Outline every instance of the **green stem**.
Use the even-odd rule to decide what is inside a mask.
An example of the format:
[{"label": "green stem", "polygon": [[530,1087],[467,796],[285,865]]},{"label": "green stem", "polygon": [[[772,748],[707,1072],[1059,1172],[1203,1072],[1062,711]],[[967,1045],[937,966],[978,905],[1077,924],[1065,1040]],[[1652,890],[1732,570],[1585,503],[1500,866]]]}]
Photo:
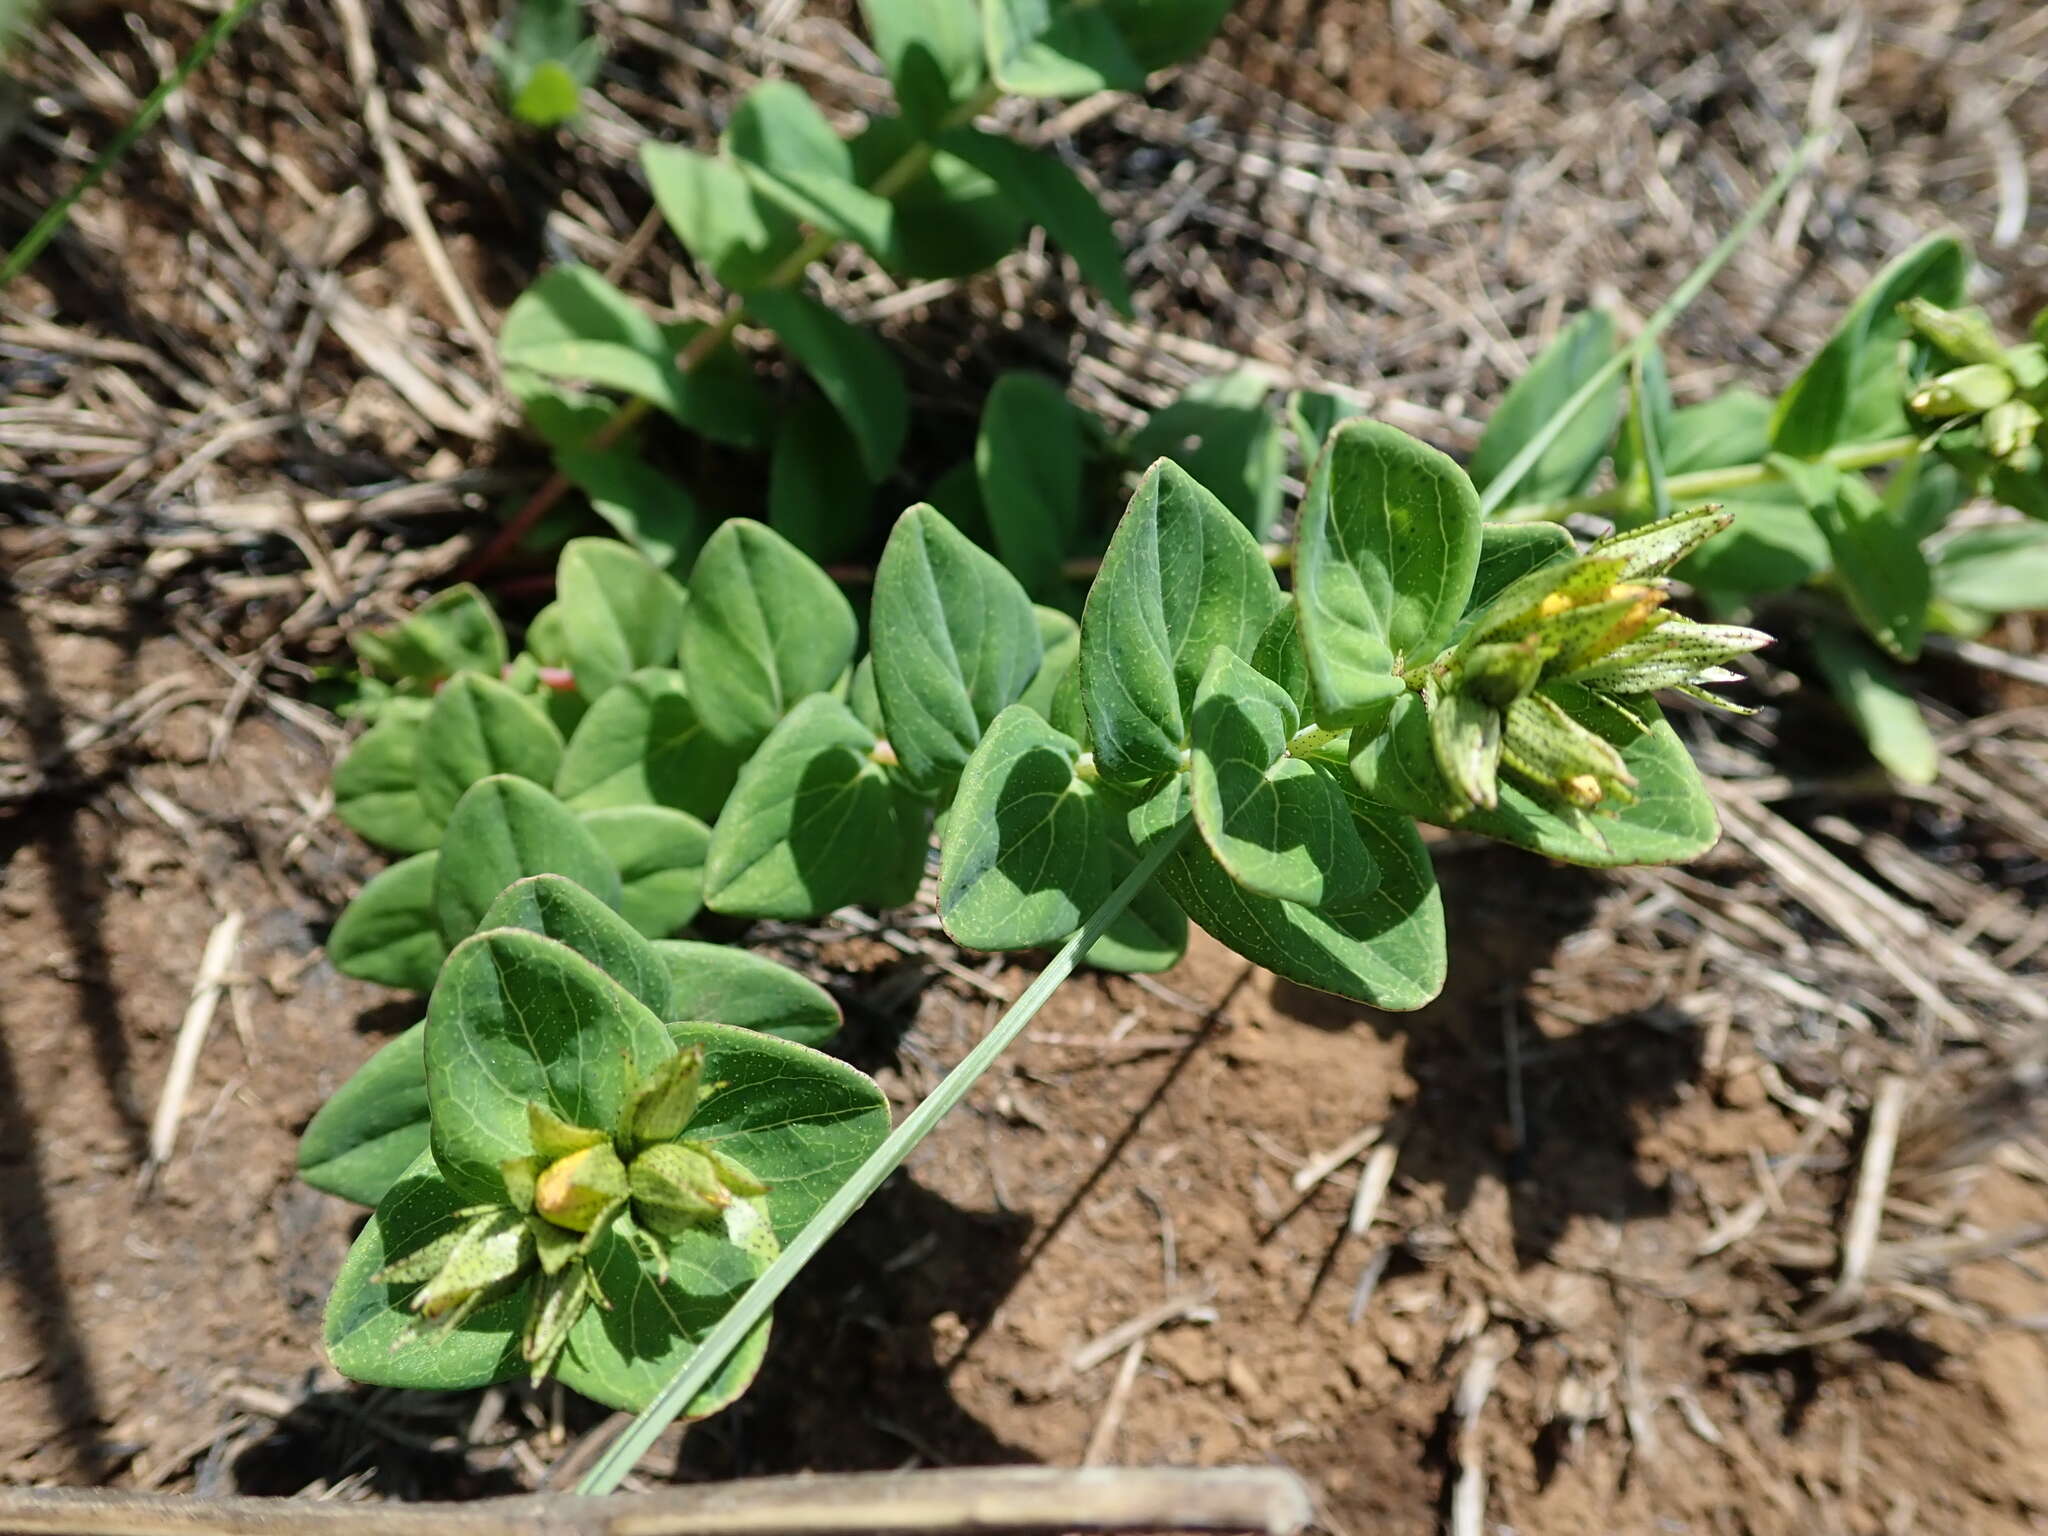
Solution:
[{"label": "green stem", "polygon": [[257,0],[237,0],[215,20],[189,52],[172,69],[142,103],[137,112],[95,160],[78,182],[44,213],[0,264],[0,289],[4,289],[31,265],[44,248],[63,228],[74,205],[102,179],[161,114],[171,95],[221,46],[254,8]]},{"label": "green stem", "polygon": [[1651,317],[1633,342],[1603,363],[1488,484],[1480,497],[1481,517],[1493,517],[1551,445],[1612,382],[1652,345],[1705,288],[1797,178],[1824,135],[1814,134],[1804,140],[1778,175],[1709,254]]},{"label": "green stem", "polygon": [[[1647,488],[1637,482],[1582,496],[1508,506],[1498,511],[1493,520],[1506,523],[1561,522],[1577,514],[1609,518],[1645,510],[1649,499]],[[1740,490],[1783,481],[1786,477],[1770,462],[1755,462],[1668,476],[1664,483],[1669,501],[1695,503]],[[1911,457],[1922,446],[1919,437],[1910,434],[1829,449],[1816,462],[1839,470],[1854,471],[1877,467]]]},{"label": "green stem", "polygon": [[1187,834],[1186,822],[1161,840],[1065,944],[989,1032],[842,1185],[712,1329],[673,1379],[608,1448],[576,1487],[577,1494],[600,1495],[613,1491],[667,1426],[692,1402],[832,1234],[876,1191],[1015,1040],[1087,951],[1150,879]]}]

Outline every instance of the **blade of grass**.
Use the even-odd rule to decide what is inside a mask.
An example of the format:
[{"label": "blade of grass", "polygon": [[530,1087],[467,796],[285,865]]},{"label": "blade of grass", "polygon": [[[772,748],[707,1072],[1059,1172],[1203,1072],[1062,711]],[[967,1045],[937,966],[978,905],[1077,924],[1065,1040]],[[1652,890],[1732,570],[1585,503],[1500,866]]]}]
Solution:
[{"label": "blade of grass", "polygon": [[207,29],[193,47],[158,84],[126,124],[73,187],[51,206],[0,264],[0,289],[4,289],[27,269],[67,222],[71,211],[81,197],[91,190],[159,118],[171,96],[207,61],[252,12],[259,0],[236,0]]},{"label": "blade of grass", "polygon": [[1480,499],[1482,517],[1490,517],[1506,503],[1519,483],[1565,429],[1623,371],[1633,364],[1699,295],[1792,185],[1823,138],[1812,134],[1799,145],[1787,163],[1733,227],[1653,315],[1630,345],[1612,356],[1574,392],[1555,416],[1530,440],[1488,484]]},{"label": "blade of grass", "polygon": [[983,1038],[833,1195],[706,1336],[678,1374],[611,1445],[575,1488],[579,1494],[605,1494],[614,1490],[661,1433],[715,1375],[730,1353],[768,1313],[774,1302],[843,1222],[865,1203],[1020,1034],[1085,953],[1158,870],[1186,834],[1187,823],[1152,850],[1060,950]]}]

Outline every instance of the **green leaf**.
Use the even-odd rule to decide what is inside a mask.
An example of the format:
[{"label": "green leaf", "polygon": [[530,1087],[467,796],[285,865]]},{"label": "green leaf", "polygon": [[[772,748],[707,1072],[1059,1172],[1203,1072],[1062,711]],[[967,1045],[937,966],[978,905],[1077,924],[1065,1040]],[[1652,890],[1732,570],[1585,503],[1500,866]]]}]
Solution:
[{"label": "green leaf", "polygon": [[1087,185],[1050,149],[1035,150],[1012,140],[961,127],[940,138],[945,153],[984,175],[1029,222],[1043,227],[1052,240],[1068,253],[1085,278],[1118,313],[1128,318],[1134,315],[1133,299],[1124,272],[1124,253],[1108,215]]},{"label": "green leaf", "polygon": [[585,811],[618,806],[657,805],[683,811],[707,823],[717,818],[744,758],[744,752],[718,740],[704,724],[687,695],[682,675],[674,670],[650,668],[633,673],[598,697],[570,737],[554,785],[556,794],[574,810]]},{"label": "green leaf", "polygon": [[873,657],[869,654],[861,658],[849,676],[846,701],[856,718],[879,739],[885,728],[873,675]]},{"label": "green leaf", "polygon": [[911,781],[927,791],[941,790],[957,778],[990,722],[1021,695],[1043,659],[1037,622],[1026,592],[996,559],[973,545],[932,508],[921,504],[906,511],[896,524],[876,572],[871,620],[874,677],[888,738]]},{"label": "green leaf", "polygon": [[1493,810],[1473,809],[1454,819],[1446,808],[1460,803],[1444,783],[1431,743],[1429,722],[1420,696],[1407,694],[1395,704],[1385,732],[1372,738],[1353,737],[1351,771],[1369,798],[1414,817],[1489,837],[1570,863],[1599,867],[1682,862],[1708,851],[1720,835],[1713,804],[1686,749],[1651,698],[1631,698],[1629,708],[1650,727],[1638,734],[1613,706],[1582,689],[1560,684],[1545,688],[1571,716],[1616,746],[1636,784],[1637,803],[1612,814],[1598,813],[1585,818],[1600,832],[1597,839],[1538,799],[1505,772],[1499,780],[1499,804]]},{"label": "green leaf", "polygon": [[512,114],[522,123],[540,129],[553,128],[571,120],[579,114],[581,106],[581,86],[574,75],[560,62],[550,59],[537,63],[511,101]]},{"label": "green leaf", "polygon": [[508,774],[551,786],[563,755],[562,737],[538,706],[500,682],[475,672],[455,676],[441,689],[423,726],[415,760],[419,799],[429,817],[443,824],[464,792],[478,780],[492,774]]},{"label": "green leaf", "polygon": [[1809,510],[1828,542],[1841,592],[1865,629],[1887,652],[1905,661],[1917,657],[1924,636],[1927,610],[1933,591],[1931,570],[1913,529],[1899,510],[1888,506],[1859,474],[1836,475],[1832,494],[1809,501]]},{"label": "green leaf", "polygon": [[[1441,991],[1447,967],[1443,907],[1428,853],[1410,818],[1372,803],[1345,785],[1356,835],[1383,876],[1375,887],[1356,889],[1317,908],[1254,894],[1234,881],[1200,840],[1186,840],[1162,868],[1161,883],[1190,918],[1239,954],[1291,981],[1397,1012],[1422,1007]],[[1164,793],[1179,794],[1178,786],[1170,784]]]},{"label": "green leaf", "polygon": [[913,897],[924,862],[927,837],[923,807],[873,759],[876,739],[836,697],[817,693],[801,701],[770,734],[740,774],[732,796],[713,833],[706,868],[706,900],[713,910],[746,917],[809,918],[851,903],[885,907],[901,905]]},{"label": "green leaf", "polygon": [[1145,75],[1106,8],[1070,0],[984,0],[984,35],[990,76],[1006,94],[1028,97],[1072,98],[1107,90],[1139,90]]},{"label": "green leaf", "polygon": [[632,451],[616,448],[604,450],[572,449],[555,453],[556,470],[586,495],[594,511],[651,564],[667,572],[686,566],[695,557],[708,531],[708,520],[685,487]]},{"label": "green leaf", "polygon": [[940,122],[951,109],[970,100],[986,75],[978,0],[861,0],[861,8],[875,49],[890,77],[898,101],[911,121],[928,128]]},{"label": "green leaf", "polygon": [[[566,1386],[608,1407],[637,1412],[653,1400],[766,1265],[763,1259],[729,1241],[726,1233],[713,1228],[691,1229],[663,1243],[669,1271],[665,1281],[648,1268],[643,1257],[613,1224],[598,1236],[589,1255],[591,1270],[612,1307],[589,1306],[574,1323],[555,1372]],[[766,1318],[744,1340],[684,1412],[685,1420],[702,1419],[731,1404],[751,1385],[765,1354],[771,1326]]]},{"label": "green leaf", "polygon": [[494,776],[479,781],[466,792],[450,815],[447,836],[431,881],[433,910],[443,939],[452,946],[473,932],[502,891],[516,881],[537,874],[560,874],[582,886],[609,906],[618,906],[622,888],[618,869],[579,819],[547,791],[521,778]]},{"label": "green leaf", "polygon": [[1304,467],[1312,467],[1320,456],[1330,435],[1341,422],[1364,416],[1364,409],[1348,397],[1326,392],[1296,390],[1288,395],[1286,403],[1287,418],[1296,438],[1296,449]]},{"label": "green leaf", "polygon": [[724,150],[740,165],[757,192],[784,212],[833,235],[858,242],[878,257],[886,257],[893,242],[894,213],[888,201],[858,184],[850,151],[803,88],[790,80],[768,80],[748,91],[734,110],[723,137]]},{"label": "green leaf", "polygon": [[1866,740],[1873,756],[1896,778],[1906,784],[1928,785],[1939,776],[1940,752],[1917,701],[1884,659],[1858,636],[1825,626],[1815,629],[1810,641],[1814,658],[1830,688]]},{"label": "green leaf", "polygon": [[1797,491],[1783,485],[1766,485],[1725,500],[1723,510],[1733,515],[1733,523],[1678,566],[1674,574],[1721,601],[1743,602],[1773,593],[1793,590],[1828,569],[1832,558],[1827,539]]},{"label": "green leaf", "polygon": [[345,975],[405,990],[426,991],[432,987],[448,949],[438,928],[433,899],[440,853],[426,851],[393,864],[369,881],[339,916],[326,945],[329,960]]},{"label": "green leaf", "polygon": [[[1471,586],[1460,620],[1478,616],[1506,589],[1532,572],[1575,558],[1579,550],[1567,530],[1552,523],[1509,524],[1489,523],[1482,526],[1478,557]],[[1452,639],[1459,638],[1459,631],[1454,629]]]},{"label": "green leaf", "polygon": [[770,328],[834,405],[854,435],[868,479],[879,484],[896,464],[908,426],[908,401],[900,371],[886,349],[872,334],[847,322],[812,299],[788,290],[764,290],[749,297],[748,310],[758,322]]},{"label": "green leaf", "polygon": [[1075,776],[1080,747],[1025,706],[1015,705],[999,714],[968,762],[951,809],[942,851],[939,904],[946,931],[957,942],[977,949],[1008,950],[1056,943],[1078,929],[1111,892],[1109,813],[1092,787]]},{"label": "green leaf", "polygon": [[[1084,956],[1083,963],[1105,970],[1130,974],[1154,974],[1171,969],[1187,952],[1189,926],[1187,917],[1157,879],[1143,887]],[[1128,876],[1133,866],[1125,844],[1124,851],[1113,853],[1110,876],[1112,889]]]},{"label": "green leaf", "polygon": [[1099,770],[1110,781],[1141,782],[1178,769],[1188,737],[1187,714],[1209,657],[1217,645],[1246,657],[1284,601],[1261,546],[1238,520],[1179,467],[1164,460],[1147,471],[1114,535],[1088,597],[1082,622],[1079,687]]},{"label": "green leaf", "polygon": [[542,935],[568,947],[602,971],[658,1017],[668,1018],[673,989],[667,965],[650,941],[616,911],[564,876],[545,874],[517,881],[500,894],[479,925],[481,930],[518,929]]},{"label": "green leaf", "polygon": [[364,1205],[376,1206],[428,1147],[428,1117],[423,1050],[424,1023],[414,1025],[382,1045],[315,1114],[300,1139],[297,1162],[299,1177],[312,1187]]},{"label": "green leaf", "polygon": [[1630,443],[1632,455],[1640,457],[1649,494],[1649,509],[1653,520],[1662,520],[1672,514],[1663,446],[1674,410],[1663,354],[1654,349],[1638,354],[1630,367],[1630,402],[1628,418],[1622,440]]},{"label": "green leaf", "polygon": [[1262,374],[1248,369],[1194,383],[1177,399],[1153,413],[1130,441],[1129,456],[1139,464],[1161,457],[1170,458],[1218,498],[1259,539],[1271,535],[1278,520],[1286,452],[1279,421],[1266,404],[1270,386]]},{"label": "green leaf", "polygon": [[1379,878],[1354,830],[1345,797],[1334,775],[1287,750],[1300,722],[1296,705],[1281,686],[1259,675],[1242,659],[1218,647],[1194,698],[1189,792],[1196,824],[1219,865],[1252,893],[1315,907]]},{"label": "green leaf", "polygon": [[1106,5],[1124,42],[1147,73],[1193,58],[1203,51],[1231,9],[1235,0],[1106,0]]},{"label": "green leaf", "polygon": [[499,337],[500,358],[508,366],[527,368],[552,378],[579,380],[646,400],[688,428],[714,439],[743,445],[755,439],[753,402],[736,397],[730,370],[711,377],[678,368],[672,335],[638,304],[590,268],[572,264],[551,268],[523,293],[507,312]]},{"label": "green leaf", "polygon": [[667,1016],[678,1021],[707,1021],[751,1030],[807,1045],[821,1045],[837,1033],[843,1022],[840,1008],[828,992],[794,970],[767,957],[732,946],[681,940],[660,940],[654,946],[668,968],[673,990]]},{"label": "green leaf", "polygon": [[1919,242],[1889,263],[1857,299],[1827,342],[1779,399],[1770,426],[1771,447],[1780,454],[1812,459],[1839,444],[1862,442],[1902,433],[1910,429],[1904,408],[1905,376],[1900,357],[1910,331],[1898,307],[1915,296],[1949,309],[1961,304],[1971,256],[1953,235],[1935,235]]},{"label": "green leaf", "polygon": [[1042,650],[1042,659],[1035,674],[1018,701],[1051,721],[1056,693],[1068,674],[1077,667],[1080,643],[1079,625],[1066,614],[1056,609],[1039,606],[1034,608]]},{"label": "green leaf", "polygon": [[582,822],[617,867],[623,884],[617,910],[628,923],[650,938],[665,938],[689,922],[702,907],[705,857],[711,834],[703,822],[684,812],[653,804],[595,810],[583,813]]},{"label": "green leaf", "polygon": [[997,552],[1031,595],[1044,597],[1062,587],[1061,567],[1080,527],[1087,440],[1081,416],[1054,381],[1034,373],[1000,373],[986,399],[975,451],[975,471],[981,500]]},{"label": "green leaf", "polygon": [[[1603,310],[1586,310],[1569,323],[1510,388],[1488,421],[1470,464],[1471,483],[1483,491],[1517,453],[1557,416],[1571,396],[1612,357],[1616,345],[1612,319]],[[1613,440],[1620,417],[1618,394],[1611,390],[1589,403],[1512,488],[1511,499],[1522,504],[1577,495],[1589,482]]]},{"label": "green leaf", "polygon": [[501,1162],[531,1154],[528,1105],[536,1102],[570,1125],[609,1132],[616,1124],[634,1086],[676,1050],[664,1023],[620,985],[566,945],[527,930],[501,929],[478,933],[453,950],[433,994],[424,1028],[433,1156],[450,1184],[468,1200],[501,1203],[506,1199]]},{"label": "green leaf", "polygon": [[694,258],[726,286],[744,294],[763,286],[793,254],[803,238],[796,218],[759,195],[746,172],[732,160],[652,141],[642,144],[639,157],[661,215]]},{"label": "green leaf", "polygon": [[469,1389],[508,1379],[522,1370],[518,1339],[530,1296],[530,1283],[514,1288],[477,1309],[461,1326],[444,1335],[436,1327],[416,1328],[419,1320],[402,1306],[417,1285],[375,1283],[372,1277],[394,1259],[413,1253],[463,1222],[471,1200],[449,1184],[429,1155],[422,1155],[396,1180],[346,1257],[327,1301],[323,1335],[329,1361],[346,1377],[373,1385],[449,1390]]},{"label": "green leaf", "polygon": [[787,409],[777,433],[769,470],[768,521],[773,528],[811,559],[824,563],[848,559],[861,550],[870,532],[869,511],[876,491],[860,461],[858,446],[837,410],[820,396],[806,393]]},{"label": "green leaf", "polygon": [[689,604],[681,624],[680,665],[700,720],[715,738],[742,751],[756,745],[802,699],[831,688],[851,664],[859,630],[850,604],[828,576],[789,542],[759,522],[736,518],[723,524],[706,545],[692,573]]},{"label": "green leaf", "polygon": [[858,1070],[800,1044],[751,1030],[714,1022],[684,1022],[671,1027],[678,1047],[703,1046],[705,1054],[704,1081],[721,1085],[706,1096],[683,1134],[737,1160],[768,1185],[767,1208],[778,1241],[787,1244],[889,1133],[889,1104],[879,1088]]},{"label": "green leaf", "polygon": [[[994,266],[1015,247],[1028,222],[1026,208],[991,173],[945,148],[935,149],[922,139],[922,130],[906,117],[874,117],[849,145],[856,177],[865,184],[903,181],[888,198],[894,213],[890,247],[881,260],[886,268],[900,277],[963,278]],[[923,168],[906,181],[896,168],[912,154],[922,156]]]},{"label": "green leaf", "polygon": [[578,538],[565,544],[557,569],[557,602],[565,662],[574,674],[576,688],[586,701],[594,702],[627,675],[642,668],[673,664],[684,621],[685,595],[675,580],[619,541],[600,538]]},{"label": "green leaf", "polygon": [[416,718],[388,713],[358,739],[335,769],[331,784],[337,817],[368,841],[398,853],[418,853],[439,846],[444,818],[430,813],[421,799],[415,765],[422,723]]},{"label": "green leaf", "polygon": [[1967,529],[1944,541],[1937,550],[1933,568],[1934,591],[1942,600],[1988,613],[1998,614],[2048,609],[2048,527],[2034,521]]},{"label": "green leaf", "polygon": [[1315,720],[1326,727],[1359,723],[1402,689],[1399,670],[1432,660],[1446,643],[1471,591],[1482,542],[1478,496],[1463,471],[1444,455],[1390,426],[1368,420],[1340,424],[1313,472],[1302,508],[1295,566],[1295,601],[1317,703]]},{"label": "green leaf", "polygon": [[350,641],[364,665],[387,678],[429,686],[462,671],[478,671],[497,677],[509,657],[504,629],[490,603],[476,587],[465,583],[436,594],[399,624],[378,630],[352,632]]}]

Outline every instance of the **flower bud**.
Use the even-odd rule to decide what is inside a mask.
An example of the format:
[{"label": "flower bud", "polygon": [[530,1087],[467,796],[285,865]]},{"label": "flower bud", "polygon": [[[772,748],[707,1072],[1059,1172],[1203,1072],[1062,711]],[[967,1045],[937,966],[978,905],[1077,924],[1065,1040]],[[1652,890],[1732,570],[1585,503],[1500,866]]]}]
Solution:
[{"label": "flower bud", "polygon": [[1946,309],[1916,296],[1899,305],[1899,311],[1914,333],[1960,363],[1997,363],[2004,348],[1984,312],[1979,308]]},{"label": "flower bud", "polygon": [[701,1148],[670,1141],[649,1147],[635,1158],[629,1174],[634,1213],[639,1221],[655,1231],[668,1236],[716,1218],[734,1198],[721,1179],[716,1165]]},{"label": "flower bud", "polygon": [[1458,664],[1456,688],[1498,708],[1533,690],[1541,674],[1547,654],[1536,636],[1531,636],[1517,642],[1479,644],[1465,654]]},{"label": "flower bud", "polygon": [[1502,748],[1502,710],[1473,694],[1457,690],[1436,699],[1428,707],[1432,747],[1440,773],[1458,800],[1449,810],[1453,820],[1472,807],[1491,809],[1498,805],[1497,774]]},{"label": "flower bud", "polygon": [[704,1053],[701,1044],[679,1051],[661,1064],[633,1093],[626,1114],[626,1140],[637,1147],[676,1139],[687,1126],[699,1102]]},{"label": "flower bud", "polygon": [[536,1102],[527,1104],[530,1144],[543,1164],[552,1163],[559,1159],[609,1139],[605,1132],[573,1125],[559,1117],[549,1108]]},{"label": "flower bud", "polygon": [[578,1265],[544,1277],[530,1306],[522,1334],[521,1353],[531,1368],[531,1380],[536,1386],[552,1370],[568,1340],[571,1331],[593,1299],[603,1301],[588,1265]]},{"label": "flower bud", "polygon": [[1984,420],[1985,447],[1993,457],[2003,463],[2010,463],[2036,441],[2043,421],[2042,413],[2036,406],[2015,398],[1995,407],[1986,413]]},{"label": "flower bud", "polygon": [[630,1184],[623,1163],[608,1142],[586,1147],[552,1163],[539,1175],[534,1196],[534,1213],[556,1226],[588,1234],[627,1199]]},{"label": "flower bud", "polygon": [[1915,412],[1927,416],[1948,417],[1985,411],[2008,400],[2014,392],[2014,377],[1997,363],[1976,363],[1952,370],[1929,381],[1910,397],[1909,404]]},{"label": "flower bud", "polygon": [[2048,384],[2048,346],[2040,342],[2031,342],[2010,348],[2003,355],[2003,365],[2013,376],[2016,386],[2022,391],[2035,391]]},{"label": "flower bud", "polygon": [[1589,809],[1610,798],[1633,804],[1635,782],[1616,747],[1571,717],[1556,701],[1542,693],[1517,701],[1506,710],[1501,763],[1536,787],[1580,809]]},{"label": "flower bud", "polygon": [[427,1282],[409,1299],[408,1307],[425,1319],[444,1319],[452,1330],[478,1306],[492,1288],[515,1279],[533,1262],[534,1241],[521,1214],[505,1207],[473,1212],[463,1226],[379,1271],[373,1278],[380,1283],[406,1283],[423,1278]]}]

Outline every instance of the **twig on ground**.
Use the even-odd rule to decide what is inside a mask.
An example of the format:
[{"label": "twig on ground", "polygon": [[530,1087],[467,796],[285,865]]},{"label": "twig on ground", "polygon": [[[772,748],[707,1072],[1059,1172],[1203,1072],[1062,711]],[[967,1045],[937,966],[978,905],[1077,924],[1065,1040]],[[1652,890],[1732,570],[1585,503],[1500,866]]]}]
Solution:
[{"label": "twig on ground", "polygon": [[218,921],[207,940],[177,1039],[150,1135],[148,1160],[142,1171],[141,1186],[145,1194],[174,1151],[178,1125],[193,1079],[196,1065],[228,977],[243,925],[243,913],[233,908]]}]

